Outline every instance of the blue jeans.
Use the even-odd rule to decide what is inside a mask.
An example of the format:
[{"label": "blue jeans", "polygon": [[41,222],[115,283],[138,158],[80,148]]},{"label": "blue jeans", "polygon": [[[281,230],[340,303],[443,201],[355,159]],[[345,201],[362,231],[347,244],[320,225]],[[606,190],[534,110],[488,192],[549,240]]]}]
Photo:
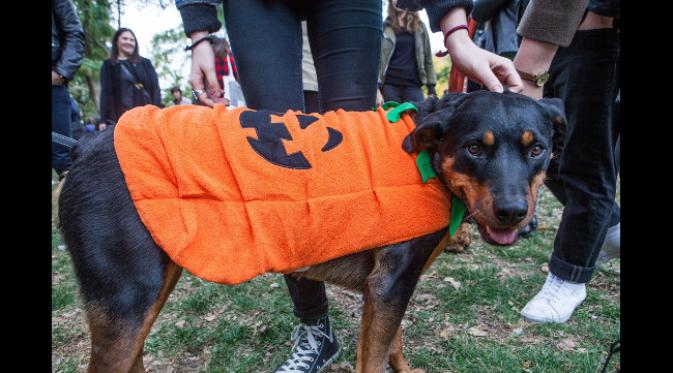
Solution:
[{"label": "blue jeans", "polygon": [[[306,111],[302,80],[302,41],[301,20],[306,19],[310,43],[319,85],[318,100],[321,112],[339,109],[354,111],[366,111],[375,105],[382,32],[381,0],[330,0],[298,1],[233,0],[224,2],[225,23],[238,70],[241,85],[248,108],[284,112],[289,109]],[[327,302],[324,283],[305,279],[298,280],[286,274],[285,278],[294,306],[294,313],[302,322],[312,323],[327,313]]]},{"label": "blue jeans", "polygon": [[554,244],[554,250],[549,264],[550,272],[568,281],[587,283],[595,270],[595,263],[608,228],[620,221],[620,210],[615,201],[617,170],[614,153],[618,134],[612,117],[616,86],[616,67],[619,50],[619,37],[615,29],[599,29],[595,30],[578,31],[569,47],[560,47],[550,67],[550,79],[545,88],[545,97],[560,97],[564,102],[568,123],[561,147],[554,151],[560,151],[560,159],[552,159],[545,183],[552,192],[565,206]]},{"label": "blue jeans", "polygon": [[[52,86],[52,104],[51,108],[52,126],[52,131],[71,137],[70,122],[70,108],[69,93],[66,86]],[[52,166],[56,172],[60,175],[64,172],[69,170],[72,162],[70,149],[60,144],[56,144],[52,142]]]}]

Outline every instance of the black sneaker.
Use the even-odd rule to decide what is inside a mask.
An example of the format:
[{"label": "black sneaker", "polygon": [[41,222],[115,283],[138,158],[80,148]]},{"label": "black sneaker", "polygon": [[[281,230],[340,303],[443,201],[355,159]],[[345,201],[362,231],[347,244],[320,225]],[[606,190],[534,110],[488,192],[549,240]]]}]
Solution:
[{"label": "black sneaker", "polygon": [[291,357],[282,364],[274,373],[316,373],[320,372],[330,365],[338,356],[339,350],[339,345],[334,334],[331,329],[328,317],[324,316],[314,325],[310,325],[301,323],[292,331],[291,340],[293,344]]}]

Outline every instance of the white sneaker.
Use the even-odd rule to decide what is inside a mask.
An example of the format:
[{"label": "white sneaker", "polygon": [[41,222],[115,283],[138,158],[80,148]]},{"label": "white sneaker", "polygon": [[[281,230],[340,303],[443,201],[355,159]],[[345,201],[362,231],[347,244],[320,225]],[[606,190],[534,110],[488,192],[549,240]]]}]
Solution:
[{"label": "white sneaker", "polygon": [[576,308],[586,297],[586,287],[584,283],[575,283],[561,279],[550,272],[540,292],[522,309],[520,313],[527,321],[537,323],[546,323],[550,322],[561,323],[565,323],[570,317]]},{"label": "white sneaker", "polygon": [[612,259],[620,256],[620,222],[614,226],[610,227],[607,232],[606,237],[600,252],[596,261],[596,265],[601,265],[607,262]]}]

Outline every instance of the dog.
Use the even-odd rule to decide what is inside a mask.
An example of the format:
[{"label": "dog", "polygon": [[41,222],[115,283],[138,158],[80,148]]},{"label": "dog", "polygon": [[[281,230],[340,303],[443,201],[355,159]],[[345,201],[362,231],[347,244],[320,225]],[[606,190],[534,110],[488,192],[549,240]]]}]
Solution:
[{"label": "dog", "polygon": [[[86,311],[92,346],[88,372],[144,372],[142,357],[144,342],[154,321],[182,273],[182,268],[157,244],[139,216],[126,184],[114,146],[114,133],[118,128],[112,127],[81,145],[59,198],[59,225],[72,259]],[[566,122],[561,101],[557,99],[534,100],[512,92],[499,93],[481,91],[468,94],[448,94],[439,99],[432,97],[418,104],[418,111],[411,114],[415,127],[399,145],[401,153],[415,154],[426,151],[442,187],[464,202],[469,216],[486,242],[497,245],[511,245],[517,240],[517,230],[529,223],[534,211],[538,192],[553,153],[553,134],[562,132]],[[435,232],[392,244],[373,248],[314,264],[292,275],[342,286],[364,293],[364,304],[357,347],[356,372],[383,372],[388,362],[395,372],[413,372],[402,355],[402,332],[400,324],[420,276],[434,261],[451,239],[446,227]]]}]

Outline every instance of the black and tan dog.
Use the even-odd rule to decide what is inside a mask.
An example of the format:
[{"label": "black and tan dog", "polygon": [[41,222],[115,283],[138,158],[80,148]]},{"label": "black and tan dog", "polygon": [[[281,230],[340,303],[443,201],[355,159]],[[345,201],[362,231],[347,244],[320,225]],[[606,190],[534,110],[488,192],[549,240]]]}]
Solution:
[{"label": "black and tan dog", "polygon": [[[72,257],[88,318],[92,345],[89,372],[144,372],[142,360],[144,341],[153,323],[179,278],[182,271],[154,241],[136,212],[117,158],[113,142],[114,130],[106,130],[77,149],[78,155],[61,192],[59,217],[62,233]],[[414,117],[417,127],[400,146],[410,153],[428,149],[435,170],[446,187],[464,203],[486,242],[508,246],[515,242],[518,229],[528,223],[535,208],[537,191],[543,180],[552,152],[552,136],[565,122],[560,100],[534,100],[518,94],[479,92],[470,94],[450,94],[439,100],[431,98],[420,104]],[[412,371],[402,357],[402,333],[400,324],[421,273],[433,262],[449,241],[447,229],[396,244],[364,251],[315,265],[296,275],[315,280],[325,281],[364,292],[364,306],[357,349],[357,371],[381,373],[388,361],[396,372]]]}]

